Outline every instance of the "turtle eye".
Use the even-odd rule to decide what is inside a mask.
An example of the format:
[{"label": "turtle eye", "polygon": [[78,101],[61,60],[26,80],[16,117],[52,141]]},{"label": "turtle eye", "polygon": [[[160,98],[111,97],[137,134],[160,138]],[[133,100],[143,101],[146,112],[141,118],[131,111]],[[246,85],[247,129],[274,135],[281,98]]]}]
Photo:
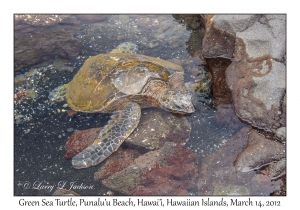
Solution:
[{"label": "turtle eye", "polygon": [[175,104],[175,108],[180,109],[182,108],[179,104],[175,103],[174,106]]}]

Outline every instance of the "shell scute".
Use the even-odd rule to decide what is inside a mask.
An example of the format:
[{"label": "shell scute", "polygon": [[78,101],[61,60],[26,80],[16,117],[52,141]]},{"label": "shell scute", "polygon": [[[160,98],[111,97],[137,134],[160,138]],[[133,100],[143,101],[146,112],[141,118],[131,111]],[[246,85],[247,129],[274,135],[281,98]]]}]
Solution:
[{"label": "shell scute", "polygon": [[[102,54],[91,57],[86,60],[84,64],[69,84],[66,93],[66,98],[69,105],[73,110],[87,112],[109,112],[118,110],[118,105],[122,107],[121,102],[125,102],[129,100],[128,97],[139,94],[145,85],[151,80],[155,79],[163,81],[167,83],[170,77],[170,75],[176,72],[183,72],[182,67],[176,64],[156,58],[138,54],[116,53],[112,53],[108,54]],[[120,105],[116,103],[120,100]],[[112,108],[112,103],[115,106]],[[142,95],[137,97],[143,97]]]}]

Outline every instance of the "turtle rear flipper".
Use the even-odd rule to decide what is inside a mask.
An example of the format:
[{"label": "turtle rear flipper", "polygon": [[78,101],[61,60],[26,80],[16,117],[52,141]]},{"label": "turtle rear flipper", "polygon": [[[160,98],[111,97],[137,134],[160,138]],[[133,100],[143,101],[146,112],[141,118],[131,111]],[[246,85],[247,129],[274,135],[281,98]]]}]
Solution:
[{"label": "turtle rear flipper", "polygon": [[73,156],[72,163],[73,167],[77,169],[86,168],[96,165],[103,161],[115,151],[117,150],[122,143],[133,131],[137,126],[139,122],[141,114],[141,107],[136,103],[132,102],[127,104],[127,105],[124,109],[120,111],[116,111],[111,117],[111,119],[105,127],[101,131],[97,139],[88,147],[74,157]]},{"label": "turtle rear flipper", "polygon": [[66,90],[68,86],[68,84],[63,84],[65,85],[61,85],[57,87],[49,93],[49,99],[52,101],[58,102],[65,101],[66,91]]}]

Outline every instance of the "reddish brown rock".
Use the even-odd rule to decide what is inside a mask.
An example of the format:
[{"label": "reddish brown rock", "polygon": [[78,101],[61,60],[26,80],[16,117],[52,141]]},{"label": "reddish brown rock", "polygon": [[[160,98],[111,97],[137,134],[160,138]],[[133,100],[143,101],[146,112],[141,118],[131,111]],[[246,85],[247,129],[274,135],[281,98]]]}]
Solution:
[{"label": "reddish brown rock", "polygon": [[22,99],[23,98],[26,96],[26,90],[24,89],[17,92],[14,92],[14,102],[15,104],[19,103]]},{"label": "reddish brown rock", "polygon": [[203,14],[199,16],[199,19],[201,23],[204,27],[206,29],[208,29],[211,25],[213,22],[213,20],[212,22],[214,16],[216,15],[212,14],[207,15]]},{"label": "reddish brown rock", "polygon": [[212,76],[213,86],[212,91],[213,89],[213,97],[216,104],[216,105],[225,104],[231,104],[232,102],[230,90],[228,86],[226,81],[225,72],[227,68],[231,63],[231,60],[224,58],[206,58],[206,60]]},{"label": "reddish brown rock", "polygon": [[135,158],[136,159],[140,154],[137,150],[129,149],[125,149],[125,150],[120,147],[119,149],[110,156],[102,167],[94,174],[94,178],[96,181],[102,179],[106,178],[111,175],[122,170],[132,164]]},{"label": "reddish brown rock", "polygon": [[245,30],[248,26],[254,23],[260,16],[258,15],[205,15],[201,16],[202,22],[205,22],[206,33],[203,42],[203,49],[202,53],[205,58],[222,58],[230,60],[234,57],[235,42],[236,32]]},{"label": "reddish brown rock", "polygon": [[197,158],[196,154],[195,154],[188,149],[181,145],[169,142],[166,142],[161,149],[149,152],[139,157],[129,166],[121,171],[114,174],[109,177],[102,182],[105,186],[114,191],[127,195],[188,195],[188,190],[194,188],[196,183],[195,182],[198,175]]},{"label": "reddish brown rock", "polygon": [[69,137],[65,145],[65,149],[67,150],[66,154],[64,156],[65,159],[69,159],[74,157],[74,156],[82,151],[87,147],[92,144],[99,134],[102,129],[103,128],[90,128],[92,129],[82,130],[75,130],[73,134]]},{"label": "reddish brown rock", "polygon": [[206,33],[204,38],[203,41],[203,49],[202,53],[204,58],[220,58],[231,59],[233,56],[235,41],[235,36],[232,34],[223,30],[220,30],[214,27],[214,23],[208,28],[206,29]]},{"label": "reddish brown rock", "polygon": [[233,33],[225,31],[226,30],[221,30],[215,27],[215,20],[216,16],[209,15],[211,16],[205,16],[205,23],[206,33],[203,40],[203,47],[202,54],[206,61],[211,73],[213,82],[213,95],[216,105],[225,104],[229,104],[232,102],[229,88],[226,82],[225,73],[227,67],[231,64],[233,56],[235,40],[235,36]]}]

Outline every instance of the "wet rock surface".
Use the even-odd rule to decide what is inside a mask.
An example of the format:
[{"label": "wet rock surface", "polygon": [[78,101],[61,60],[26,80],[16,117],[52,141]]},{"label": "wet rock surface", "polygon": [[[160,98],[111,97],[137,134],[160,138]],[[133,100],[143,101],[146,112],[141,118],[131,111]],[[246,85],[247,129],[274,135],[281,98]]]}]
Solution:
[{"label": "wet rock surface", "polygon": [[[184,145],[188,141],[191,129],[191,125],[183,115],[176,116],[171,113],[165,111],[160,109],[154,108],[149,109],[143,109],[141,118],[138,127],[134,131],[125,141],[126,145],[131,148],[135,148],[141,151],[145,151],[158,149],[163,146],[165,142],[170,141]],[[93,129],[81,130],[76,130],[68,139],[65,145],[67,151],[64,158],[69,159],[73,157],[87,147],[92,144],[99,134],[102,128],[91,128]]]},{"label": "wet rock surface", "polygon": [[232,101],[228,85],[227,85],[225,77],[225,72],[227,68],[231,63],[233,56],[235,39],[235,35],[231,31],[227,31],[222,29],[218,29],[215,25],[219,25],[213,20],[219,19],[219,15],[206,15],[202,18],[202,22],[205,22],[206,33],[203,40],[203,49],[202,54],[206,61],[213,79],[213,94],[216,105],[223,104],[230,104]]},{"label": "wet rock surface", "polygon": [[109,15],[94,15],[84,14],[80,14],[79,16],[79,14],[75,16],[78,21],[82,23],[86,23],[88,24],[93,23],[97,23],[108,19],[109,17]]},{"label": "wet rock surface", "polygon": [[[242,56],[244,59],[233,63],[229,66],[226,72],[227,81],[232,93],[233,101],[237,115],[243,120],[258,128],[267,130],[268,131],[274,131],[278,128],[285,125],[285,121],[281,120],[283,112],[281,105],[282,105],[281,101],[285,93],[285,65],[272,59],[271,57],[267,56],[263,58],[258,58],[252,62],[248,62],[246,56]],[[240,41],[241,47],[244,46]]]},{"label": "wet rock surface", "polygon": [[121,147],[109,157],[105,163],[94,175],[94,180],[96,181],[107,178],[108,177],[115,173],[120,171],[124,169],[133,163],[134,160],[141,155],[139,151],[134,149],[122,149],[122,147]]},{"label": "wet rock surface", "polygon": [[198,175],[197,156],[188,149],[183,146],[182,145],[170,142],[166,142],[162,148],[158,150],[148,152],[134,160],[134,162],[126,168],[114,174],[103,180],[103,185],[112,190],[125,195],[189,195],[188,190],[195,188],[195,182]]},{"label": "wet rock surface", "polygon": [[[278,128],[285,125],[285,107],[282,106],[282,100],[285,93],[285,66],[284,62],[286,37],[285,32],[285,15],[202,15],[201,19],[207,31],[203,41],[203,55],[206,59],[213,77],[214,85],[213,93],[215,98],[218,98],[217,104],[228,103],[233,102],[236,114],[244,121],[258,128],[273,132]],[[231,96],[227,94],[231,92]]]},{"label": "wet rock surface", "polygon": [[64,156],[65,159],[70,159],[74,157],[74,156],[82,151],[87,147],[93,143],[98,136],[102,128],[90,128],[92,129],[82,130],[77,130],[70,136],[65,144],[66,153]]},{"label": "wet rock surface", "polygon": [[253,194],[260,195],[269,195],[274,192],[278,191],[282,188],[283,184],[282,180],[278,180],[272,181],[269,176],[261,173],[256,175],[251,179],[251,183],[250,187]]},{"label": "wet rock surface", "polygon": [[[154,108],[150,109],[143,109],[140,123],[137,128],[125,141],[129,149],[124,149],[120,148],[114,153],[108,157],[104,164],[94,175],[95,181],[105,179],[103,182],[104,186],[119,193],[129,195],[133,194],[138,195],[188,195],[187,189],[191,189],[195,186],[192,183],[197,175],[197,156],[193,153],[183,146],[189,138],[191,127],[189,123],[183,115],[176,116],[168,112]],[[94,128],[85,130],[76,130],[68,139],[65,145],[67,152],[63,158],[72,158],[92,143],[97,137],[102,128]],[[166,183],[175,178],[173,185],[166,187]],[[141,156],[141,152],[149,151],[154,149],[153,153],[147,153]],[[194,177],[189,181],[183,181],[188,177]],[[140,174],[136,175],[137,168],[139,168]],[[182,166],[186,171],[179,170]],[[153,178],[156,173],[159,178]],[[136,189],[137,184],[141,186]],[[176,186],[181,188],[175,190]],[[109,182],[113,179],[113,183]]]},{"label": "wet rock surface", "polygon": [[261,16],[262,15],[246,14],[244,15],[218,15],[214,16],[213,20],[214,22],[214,27],[220,30],[223,30],[230,34],[235,35],[235,33],[240,32],[245,30],[254,24]]},{"label": "wet rock surface", "polygon": [[[56,56],[67,59],[74,59],[78,55],[82,45],[81,40],[77,39],[73,35],[62,26],[58,27],[42,27],[40,30],[32,32],[26,32],[26,33],[16,30],[14,38],[15,47],[14,52],[14,65],[15,71],[18,71],[25,67],[33,66],[34,65],[50,59],[48,58],[53,58]],[[17,21],[16,24],[20,24]]]},{"label": "wet rock surface", "polygon": [[106,15],[51,15],[46,14],[42,15],[31,14],[29,15],[15,15],[15,20],[14,24],[15,31],[14,35],[15,43],[15,52],[14,56],[15,60],[15,71],[19,71],[23,68],[32,66],[46,61],[50,64],[49,60],[55,57],[71,60],[78,56],[83,46],[83,43],[81,39],[77,37],[77,33],[81,30],[80,24],[87,24],[100,22],[105,20],[109,17]]},{"label": "wet rock surface", "polygon": [[242,124],[236,115],[232,104],[221,104],[216,107],[215,117],[216,121],[219,125],[220,125],[224,127],[228,127],[232,129],[237,130],[246,125]]},{"label": "wet rock surface", "polygon": [[273,162],[278,161],[286,157],[286,149],[285,145],[277,141],[267,139],[256,131],[252,129],[249,134],[249,138],[248,141],[247,146],[243,152],[239,154],[235,162],[235,166],[239,171],[246,172],[252,170],[258,169]]},{"label": "wet rock surface", "polygon": [[238,195],[242,196],[243,195],[245,196],[250,195],[250,189],[243,185],[237,185],[229,184],[227,185],[218,185],[214,186],[214,195],[219,196],[233,196]]},{"label": "wet rock surface", "polygon": [[73,67],[71,62],[69,60],[61,59],[58,58],[54,60],[53,63],[52,62],[54,68],[58,69],[58,71],[71,71],[71,73],[74,69],[74,67]]},{"label": "wet rock surface", "polygon": [[285,125],[285,115],[282,108],[282,100],[285,94],[286,85],[285,80],[286,68],[284,64],[280,62],[285,52],[285,21],[278,19],[280,26],[273,23],[274,19],[270,23],[264,24],[257,22],[246,30],[236,34],[237,37],[235,47],[235,57],[232,64],[228,68],[226,72],[226,80],[232,92],[232,97],[237,115],[243,120],[258,128],[273,132],[278,128]]},{"label": "wet rock surface", "polygon": [[178,143],[184,145],[189,139],[190,134],[191,130],[191,126],[184,115],[175,115],[160,109],[154,108],[150,109],[144,109],[138,126],[134,131],[125,141],[129,147],[134,148],[145,150],[153,150],[158,149],[164,145],[166,141]]},{"label": "wet rock surface", "polygon": [[286,141],[286,127],[282,127],[278,129],[275,131],[275,139],[282,142],[283,143],[287,142]]},{"label": "wet rock surface", "polygon": [[279,162],[274,162],[270,164],[270,166],[266,169],[268,173],[270,178],[272,179],[270,180],[274,180],[284,175],[285,173],[286,175],[286,159],[284,158],[278,161]]},{"label": "wet rock surface", "polygon": [[225,104],[231,104],[232,100],[229,87],[228,86],[226,81],[225,72],[227,68],[231,63],[231,60],[226,58],[217,57],[215,58],[206,58],[207,64],[210,70],[212,76],[213,86],[213,97],[216,104],[216,105]]},{"label": "wet rock surface", "polygon": [[[226,142],[224,146],[215,152],[205,157],[200,164],[198,186],[198,194],[201,195],[269,195],[274,192],[280,190],[284,184],[282,180],[278,178],[285,174],[285,160],[284,158],[278,161],[273,162],[267,167],[259,171],[254,171],[244,170],[243,173],[240,169],[245,169],[245,167],[237,168],[236,165],[239,164],[239,159],[241,154],[246,154],[249,161],[246,163],[251,163],[251,161],[256,155],[259,161],[267,160],[269,158],[265,158],[265,151],[260,151],[260,148],[267,150],[269,145],[261,145],[265,141],[272,141],[270,140],[257,139],[260,143],[259,148],[255,149],[251,153],[247,151],[249,143],[247,142],[260,135],[256,131],[250,128],[242,128],[236,135]],[[273,152],[272,156],[278,153]],[[270,150],[275,149],[272,146]],[[258,154],[254,152],[261,152]],[[264,138],[261,135],[260,138]],[[265,163],[259,163],[263,165]]]},{"label": "wet rock surface", "polygon": [[[243,121],[257,128],[267,131],[275,132],[275,138],[284,141],[285,139],[286,110],[285,55],[285,16],[279,15],[204,15],[200,17],[205,25],[207,32],[203,41],[203,55],[207,62],[213,77],[214,84],[213,89],[214,98],[217,106],[216,118],[219,123],[230,122],[228,123],[234,125],[234,118],[228,120],[228,116],[222,117],[223,112],[231,112],[223,107],[233,103],[235,113]],[[235,166],[242,171],[248,171],[254,168],[260,168],[264,165],[270,164],[265,170],[265,176],[259,175],[252,179],[253,184],[250,190],[250,194],[269,194],[277,190],[283,185],[281,181],[272,181],[285,174],[285,146],[273,140],[266,139],[263,135],[259,135],[256,131],[252,130],[249,135],[249,142],[254,138],[260,139],[253,145],[248,145],[236,159]],[[261,192],[259,185],[253,187],[258,180],[262,182]],[[266,133],[266,136],[274,137]]]},{"label": "wet rock surface", "polygon": [[[229,184],[238,185],[244,185],[243,189],[244,188],[248,189],[242,191],[247,194],[250,189],[244,184],[249,182],[254,173],[255,172],[243,173],[235,169],[234,165],[234,161],[238,154],[243,151],[243,150],[247,144],[249,128],[243,128],[234,136],[225,143],[220,149],[213,153],[205,157],[200,164],[198,186],[198,195],[216,195],[222,193],[219,191],[215,191],[215,189],[224,188]],[[226,190],[226,191],[229,194],[234,192],[241,193],[243,192],[239,190],[238,191]]]},{"label": "wet rock surface", "polygon": [[18,32],[20,30],[24,32],[28,32],[36,30],[35,26],[36,27],[40,26],[45,27],[55,25],[63,21],[69,17],[71,16],[69,15],[48,15],[29,14],[25,15],[21,14],[17,14],[14,16],[15,24],[15,28]]},{"label": "wet rock surface", "polygon": [[283,57],[285,53],[285,49],[286,35],[285,33],[286,19],[285,15],[261,15],[259,19],[251,25],[244,30],[237,32],[236,36],[244,41],[246,46],[246,52],[250,58],[254,58],[261,57],[265,55],[269,55],[271,57],[280,61]]}]

